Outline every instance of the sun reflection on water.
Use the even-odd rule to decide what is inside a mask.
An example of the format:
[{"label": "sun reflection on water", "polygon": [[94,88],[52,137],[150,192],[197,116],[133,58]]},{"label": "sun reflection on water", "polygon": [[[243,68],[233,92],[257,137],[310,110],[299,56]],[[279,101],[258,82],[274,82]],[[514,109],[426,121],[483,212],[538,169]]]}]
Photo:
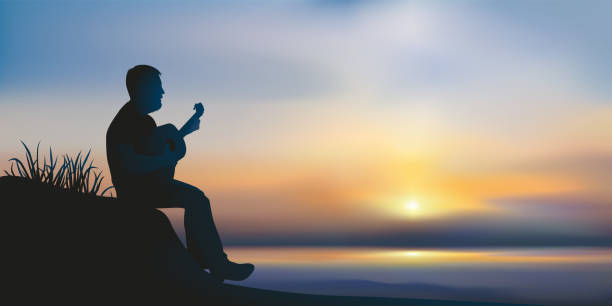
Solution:
[{"label": "sun reflection on water", "polygon": [[396,249],[374,248],[334,248],[312,247],[263,247],[259,248],[245,247],[229,248],[229,252],[236,261],[247,261],[262,265],[319,265],[323,266],[332,265],[338,266],[349,265],[402,266],[453,265],[491,265],[502,266],[506,264],[543,264],[612,262],[612,254],[609,250],[583,249],[577,249],[573,251],[562,251],[554,249],[492,249],[460,250],[425,249]]}]

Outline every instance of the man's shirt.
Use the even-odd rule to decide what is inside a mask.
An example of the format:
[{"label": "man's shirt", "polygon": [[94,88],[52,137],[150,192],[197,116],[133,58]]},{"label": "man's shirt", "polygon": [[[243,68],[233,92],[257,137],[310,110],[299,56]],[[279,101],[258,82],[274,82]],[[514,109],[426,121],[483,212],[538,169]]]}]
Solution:
[{"label": "man's shirt", "polygon": [[130,165],[121,160],[121,155],[119,151],[119,144],[126,144],[131,145],[133,150],[137,153],[142,154],[138,149],[144,138],[150,136],[153,131],[157,126],[152,116],[140,114],[136,109],[134,102],[129,101],[123,106],[112,121],[107,131],[106,140],[107,158],[113,183],[118,193],[122,190],[134,189],[141,190],[142,187],[152,187],[148,184],[152,183],[151,174],[129,174],[127,170]]}]

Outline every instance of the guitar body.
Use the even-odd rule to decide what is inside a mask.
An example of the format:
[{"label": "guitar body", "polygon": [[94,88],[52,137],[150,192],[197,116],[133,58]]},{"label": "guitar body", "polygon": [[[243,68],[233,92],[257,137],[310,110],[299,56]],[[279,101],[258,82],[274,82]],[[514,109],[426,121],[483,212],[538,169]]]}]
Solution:
[{"label": "guitar body", "polygon": [[[171,151],[176,153],[180,159],[184,157],[186,153],[186,146],[183,138],[176,127],[171,124],[165,124],[154,129],[152,133],[143,143],[141,147],[142,154],[153,155],[162,155],[167,146]],[[176,163],[174,165],[160,169],[154,172],[155,181],[161,184],[169,183],[174,177]]]},{"label": "guitar body", "polygon": [[[146,137],[136,148],[139,153],[147,155],[162,155],[167,147],[178,156],[177,162],[185,156],[186,152],[186,146],[184,140],[185,135],[193,131],[186,131],[185,126],[179,130],[172,124],[165,124],[154,129],[150,136]],[[165,184],[169,183],[173,180],[175,171],[176,163],[173,164],[173,165],[159,169],[152,174],[152,180],[156,183],[161,184]],[[194,105],[195,114],[189,119],[186,126],[190,123],[197,122],[199,125],[199,119],[204,113],[203,104],[199,103]]]}]

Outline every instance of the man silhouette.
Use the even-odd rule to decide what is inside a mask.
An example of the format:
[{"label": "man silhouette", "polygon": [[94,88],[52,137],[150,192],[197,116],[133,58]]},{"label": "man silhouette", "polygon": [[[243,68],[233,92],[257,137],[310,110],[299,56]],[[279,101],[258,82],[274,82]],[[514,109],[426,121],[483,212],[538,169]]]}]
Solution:
[{"label": "man silhouette", "polygon": [[[161,108],[161,100],[164,93],[161,82],[160,73],[156,68],[146,65],[139,65],[128,70],[126,78],[126,84],[130,99],[115,116],[107,131],[106,137],[107,157],[113,183],[119,199],[129,204],[156,208],[181,207],[185,209],[184,221],[187,241],[187,248],[203,268],[208,268],[213,276],[219,279],[238,280],[246,279],[254,270],[253,264],[239,264],[229,261],[223,250],[222,244],[213,220],[209,199],[196,187],[174,179],[173,172],[167,180],[159,179],[159,173],[165,169],[172,169],[184,154],[177,150],[173,151],[170,145],[162,143],[163,151],[157,154],[145,151],[142,144],[148,141],[155,141],[152,136],[157,128],[155,121],[149,114]],[[199,129],[199,118],[192,118],[180,130],[182,137]]]}]

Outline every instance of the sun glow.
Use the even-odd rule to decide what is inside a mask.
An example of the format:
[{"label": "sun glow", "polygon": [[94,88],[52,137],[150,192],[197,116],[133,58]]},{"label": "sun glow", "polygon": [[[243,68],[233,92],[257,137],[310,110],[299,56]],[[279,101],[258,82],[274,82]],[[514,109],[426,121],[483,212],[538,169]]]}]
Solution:
[{"label": "sun glow", "polygon": [[419,210],[420,206],[418,202],[414,200],[412,200],[405,203],[405,207],[407,210],[412,212],[417,211]]},{"label": "sun glow", "polygon": [[423,213],[421,204],[417,201],[413,199],[403,203],[403,207],[404,215],[406,215],[412,218],[418,216],[422,216],[422,212]]}]

